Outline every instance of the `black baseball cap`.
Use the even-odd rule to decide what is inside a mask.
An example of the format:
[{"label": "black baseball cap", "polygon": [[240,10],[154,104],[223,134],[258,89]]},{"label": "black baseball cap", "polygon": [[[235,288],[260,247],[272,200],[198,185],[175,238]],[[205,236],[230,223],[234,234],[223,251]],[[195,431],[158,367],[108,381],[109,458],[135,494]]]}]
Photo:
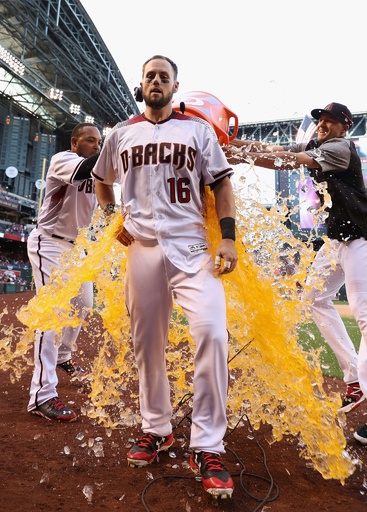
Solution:
[{"label": "black baseball cap", "polygon": [[323,109],[315,109],[311,111],[311,116],[318,120],[323,113],[327,113],[336,119],[344,124],[346,124],[350,127],[353,124],[352,115],[349,109],[345,105],[338,103],[334,102],[329,104]]}]

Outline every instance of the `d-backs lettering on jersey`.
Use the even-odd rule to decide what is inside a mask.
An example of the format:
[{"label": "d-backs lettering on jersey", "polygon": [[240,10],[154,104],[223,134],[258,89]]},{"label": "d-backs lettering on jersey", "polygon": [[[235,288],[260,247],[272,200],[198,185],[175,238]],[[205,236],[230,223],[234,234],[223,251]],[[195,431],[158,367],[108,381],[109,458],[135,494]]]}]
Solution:
[{"label": "d-backs lettering on jersey", "polygon": [[162,142],[160,143],[150,143],[146,145],[140,145],[134,146],[124,151],[121,155],[122,165],[124,173],[126,173],[129,167],[129,160],[130,158],[132,168],[147,165],[170,164],[178,170],[179,170],[186,166],[186,168],[190,171],[194,170],[195,159],[197,152],[194,148],[183,144],[167,142]]},{"label": "d-backs lettering on jersey", "polygon": [[209,124],[201,119],[174,113],[170,118],[158,123],[153,123],[141,115],[118,124],[107,136],[97,162],[92,173],[93,177],[100,182],[110,186],[118,181],[121,188],[121,206],[124,219],[124,227],[136,241],[143,243],[159,243],[168,259],[178,268],[189,273],[195,273],[210,260],[210,254],[206,249],[207,245],[205,223],[203,216],[203,189],[220,179],[231,175],[233,171],[225,157],[214,131]]},{"label": "d-backs lettering on jersey", "polygon": [[89,178],[85,180],[81,182],[81,183],[78,187],[78,192],[83,192],[86,194],[93,194],[95,193],[95,189],[94,180],[91,178]]}]

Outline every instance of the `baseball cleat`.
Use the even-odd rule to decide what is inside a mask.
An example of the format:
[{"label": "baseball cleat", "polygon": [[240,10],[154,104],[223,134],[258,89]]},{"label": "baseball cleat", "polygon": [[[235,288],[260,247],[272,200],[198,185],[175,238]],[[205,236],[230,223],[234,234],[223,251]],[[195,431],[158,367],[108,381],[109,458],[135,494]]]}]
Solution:
[{"label": "baseball cleat", "polygon": [[354,434],[354,438],[359,442],[364,445],[367,445],[367,424],[365,424],[356,432]]},{"label": "baseball cleat", "polygon": [[361,405],[361,403],[366,399],[360,387],[359,382],[348,384],[346,394],[343,399],[342,404],[340,411],[347,413],[352,411]]},{"label": "baseball cleat", "polygon": [[129,467],[142,467],[152,463],[157,456],[158,452],[168,450],[172,445],[174,441],[174,438],[172,433],[167,436],[160,437],[150,433],[145,433],[142,437],[129,451],[127,455],[127,459]]},{"label": "baseball cleat", "polygon": [[45,418],[49,420],[55,420],[65,422],[72,422],[77,420],[77,414],[66,406],[63,403],[57,396],[48,400],[31,411],[31,413]]},{"label": "baseball cleat", "polygon": [[234,483],[228,471],[222,462],[219,455],[214,453],[199,451],[201,452],[192,452],[190,456],[190,466],[193,472],[201,476],[204,489],[214,497],[224,499],[231,498],[234,488]]}]

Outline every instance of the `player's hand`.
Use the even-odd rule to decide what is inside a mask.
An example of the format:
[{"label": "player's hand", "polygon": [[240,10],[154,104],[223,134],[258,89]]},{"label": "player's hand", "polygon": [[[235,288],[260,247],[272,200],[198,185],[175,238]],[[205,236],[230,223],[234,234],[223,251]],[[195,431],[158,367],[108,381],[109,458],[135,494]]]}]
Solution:
[{"label": "player's hand", "polygon": [[238,260],[237,253],[234,240],[229,239],[223,239],[218,246],[216,253],[215,262],[215,270],[217,270],[219,275],[223,274],[227,274],[233,271],[235,268]]},{"label": "player's hand", "polygon": [[123,227],[122,228],[118,233],[116,236],[116,238],[122,245],[127,246],[131,244],[134,240],[133,236]]}]

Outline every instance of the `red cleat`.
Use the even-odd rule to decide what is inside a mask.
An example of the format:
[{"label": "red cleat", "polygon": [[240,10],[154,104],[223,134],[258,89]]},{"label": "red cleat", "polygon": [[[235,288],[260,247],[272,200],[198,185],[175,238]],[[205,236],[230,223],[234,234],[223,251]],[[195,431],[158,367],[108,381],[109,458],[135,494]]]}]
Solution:
[{"label": "red cleat", "polygon": [[214,453],[199,451],[201,452],[192,452],[190,458],[190,466],[193,471],[201,476],[204,489],[213,496],[225,499],[229,496],[231,498],[234,488],[234,483],[228,471],[222,462],[220,456]]},{"label": "red cleat", "polygon": [[365,397],[360,387],[359,382],[348,384],[346,394],[343,399],[342,404],[340,411],[346,413],[350,412],[360,406],[363,401],[364,401]]},{"label": "red cleat", "polygon": [[160,437],[150,433],[145,433],[142,437],[129,451],[127,457],[128,465],[132,467],[141,467],[152,463],[155,459],[159,451],[167,451],[172,445],[174,441],[174,438],[172,433],[167,436]]}]

